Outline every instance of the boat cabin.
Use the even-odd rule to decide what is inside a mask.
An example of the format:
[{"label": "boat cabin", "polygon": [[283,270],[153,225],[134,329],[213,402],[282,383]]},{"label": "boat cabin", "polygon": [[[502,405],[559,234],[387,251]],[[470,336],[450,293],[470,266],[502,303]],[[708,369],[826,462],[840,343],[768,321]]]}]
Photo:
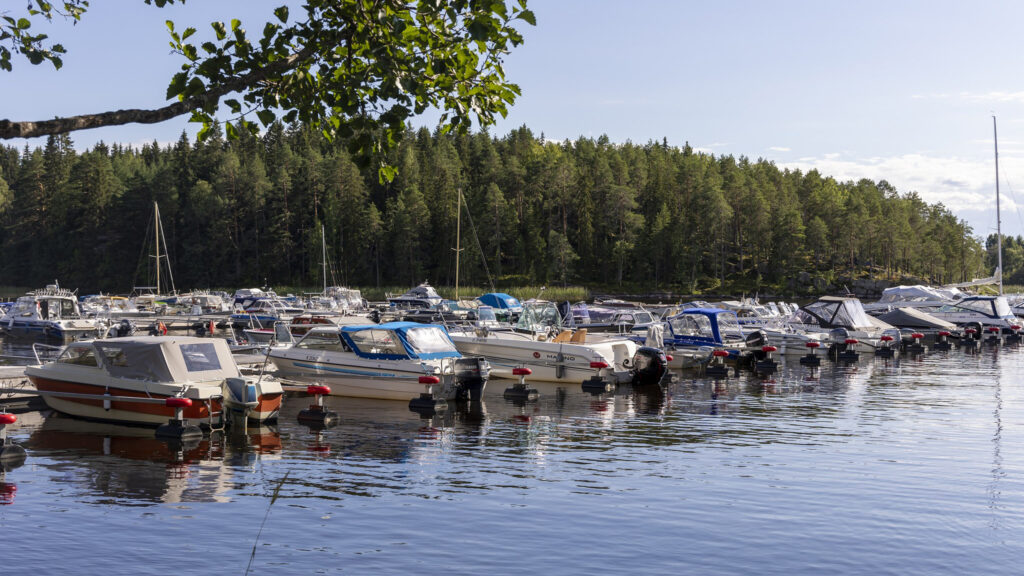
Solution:
[{"label": "boat cabin", "polygon": [[735,311],[716,308],[689,308],[668,319],[667,324],[670,333],[665,337],[665,343],[685,347],[715,346],[717,347],[738,345],[744,342],[745,337]]},{"label": "boat cabin", "polygon": [[413,322],[390,322],[381,324],[350,326],[344,326],[333,328],[313,328],[293,347],[297,350],[303,349],[336,352],[350,352],[361,358],[383,360],[459,358],[461,356],[443,326],[422,324]]},{"label": "boat cabin", "polygon": [[801,323],[818,326],[825,329],[844,328],[850,330],[872,330],[889,327],[880,321],[874,320],[866,313],[860,300],[853,297],[843,297],[825,296],[813,303],[803,307],[796,312]]},{"label": "boat cabin", "polygon": [[111,377],[160,383],[197,382],[210,382],[239,377],[239,373],[226,340],[211,338],[181,337],[129,337],[77,342],[69,344],[54,362],[59,365],[71,365],[101,370]]}]

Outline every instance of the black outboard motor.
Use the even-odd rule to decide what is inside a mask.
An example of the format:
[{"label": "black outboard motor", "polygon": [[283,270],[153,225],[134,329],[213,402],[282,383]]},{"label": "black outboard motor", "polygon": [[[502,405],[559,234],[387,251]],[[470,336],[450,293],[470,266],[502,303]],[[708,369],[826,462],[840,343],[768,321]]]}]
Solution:
[{"label": "black outboard motor", "polygon": [[632,385],[637,386],[643,386],[660,385],[669,375],[667,358],[662,350],[651,347],[639,347],[632,358]]},{"label": "black outboard motor", "polygon": [[758,329],[747,334],[745,338],[746,347],[753,349],[758,349],[767,344],[767,334],[762,330]]},{"label": "black outboard motor", "polygon": [[473,402],[481,401],[485,386],[489,377],[490,367],[489,363],[482,357],[464,357],[455,360],[454,377],[456,388],[456,399],[460,401],[469,400]]}]

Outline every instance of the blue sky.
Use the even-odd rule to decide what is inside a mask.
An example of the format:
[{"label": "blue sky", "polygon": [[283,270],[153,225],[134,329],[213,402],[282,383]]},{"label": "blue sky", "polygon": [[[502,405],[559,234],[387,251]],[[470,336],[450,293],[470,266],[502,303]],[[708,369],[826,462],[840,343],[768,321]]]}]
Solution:
[{"label": "blue sky", "polygon": [[[886,179],[902,192],[916,191],[929,202],[942,202],[971,223],[978,235],[995,232],[995,183],[991,115],[998,115],[1004,233],[1024,234],[1024,219],[1014,199],[1024,204],[1024,42],[1018,28],[1024,17],[1024,2],[873,1],[850,2],[778,1],[533,0],[529,6],[537,15],[538,27],[525,26],[526,43],[506,58],[508,77],[522,87],[523,96],[492,132],[499,135],[523,124],[553,140],[607,134],[613,142],[662,140],[714,153],[769,159],[782,167],[819,170],[840,179]],[[127,107],[148,108],[162,106],[166,84],[181,62],[168,49],[165,19],[207,30],[210,20],[238,17],[249,30],[258,30],[282,0],[216,0],[158,9],[137,0],[95,2],[78,26],[55,23],[46,28],[71,50],[61,71],[18,61],[14,73],[0,73],[0,117],[23,121]],[[97,129],[71,135],[80,149],[99,141],[128,143],[173,142],[184,128],[195,131],[183,118],[156,125]]]}]

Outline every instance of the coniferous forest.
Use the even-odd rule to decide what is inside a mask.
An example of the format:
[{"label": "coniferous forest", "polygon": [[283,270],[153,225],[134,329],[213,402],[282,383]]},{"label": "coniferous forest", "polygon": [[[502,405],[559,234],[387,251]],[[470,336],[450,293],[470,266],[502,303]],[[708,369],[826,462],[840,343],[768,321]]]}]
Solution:
[{"label": "coniferous forest", "polygon": [[[460,284],[478,286],[540,284],[579,284],[631,291],[671,290],[677,292],[760,290],[792,293],[813,289],[806,279],[861,274],[895,279],[911,276],[942,284],[991,274],[984,247],[967,224],[941,205],[926,204],[915,192],[899,191],[884,181],[839,182],[824,174],[781,169],[769,161],[706,154],[661,143],[612,143],[605,137],[551,143],[524,126],[500,137],[483,132],[457,135],[410,130],[389,159],[399,176],[382,185],[376,165],[357,166],[340,142],[331,143],[312,130],[275,124],[259,139],[242,130],[236,141],[218,135],[196,144],[183,135],[174,145],[101,145],[77,153],[69,136],[51,137],[43,148],[0,147],[0,285],[39,286],[59,279],[62,285],[86,291],[126,292],[152,281],[153,201],[159,202],[169,258],[179,289],[256,285],[319,286],[323,281],[320,226],[324,226],[331,284],[412,286],[426,279],[439,286],[455,283],[456,228],[462,226]],[[457,223],[457,200],[461,191],[467,207]]]}]

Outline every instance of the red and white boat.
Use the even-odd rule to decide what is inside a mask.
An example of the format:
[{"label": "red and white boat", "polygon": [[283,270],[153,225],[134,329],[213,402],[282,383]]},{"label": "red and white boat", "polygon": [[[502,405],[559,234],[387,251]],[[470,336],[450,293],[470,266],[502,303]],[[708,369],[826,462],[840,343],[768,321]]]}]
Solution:
[{"label": "red and white boat", "polygon": [[276,418],[283,396],[280,384],[272,379],[242,378],[226,341],[218,338],[140,336],[77,342],[67,345],[55,361],[41,365],[27,367],[24,372],[52,409],[77,417],[135,424],[162,425],[175,416],[175,401],[165,402],[169,398],[188,398],[192,405],[183,408],[183,419],[220,425],[226,412],[239,413],[252,420],[265,421]]}]

